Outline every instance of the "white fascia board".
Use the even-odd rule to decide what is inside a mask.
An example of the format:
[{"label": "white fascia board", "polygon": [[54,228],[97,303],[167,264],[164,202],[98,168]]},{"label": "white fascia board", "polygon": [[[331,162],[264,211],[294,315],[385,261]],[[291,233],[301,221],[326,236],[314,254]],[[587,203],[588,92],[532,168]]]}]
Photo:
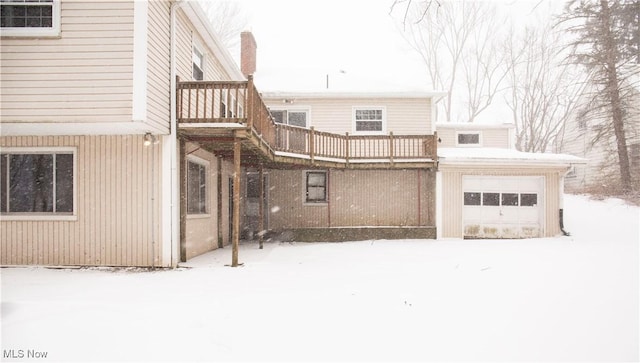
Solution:
[{"label": "white fascia board", "polygon": [[586,164],[586,160],[515,160],[511,159],[469,160],[452,160],[444,158],[439,158],[439,165],[443,167],[449,166],[477,168],[478,167],[505,167],[528,168],[539,168],[543,167],[556,168],[568,168],[572,165],[579,164]]},{"label": "white fascia board", "polygon": [[324,92],[287,92],[270,91],[266,92],[261,92],[262,98],[265,99],[280,99],[284,98],[303,99],[325,99],[348,98],[382,98],[395,99],[400,98],[404,99],[409,98],[415,98],[434,99],[434,104],[447,93],[439,91],[425,92],[334,92],[330,91]]},{"label": "white fascia board", "polygon": [[96,123],[58,122],[44,123],[22,122],[10,123],[2,122],[0,125],[0,134],[3,136],[28,136],[83,135],[119,135],[144,134],[148,132],[154,134],[166,134],[166,130],[160,129],[146,123],[140,122],[106,122]]},{"label": "white fascia board", "polygon": [[441,129],[462,129],[460,130],[475,129],[481,130],[490,129],[515,129],[515,124],[511,123],[476,123],[472,122],[466,123],[449,123],[441,122],[436,124],[436,128]]},{"label": "white fascia board", "polygon": [[186,5],[183,9],[187,17],[196,28],[199,34],[208,47],[213,51],[215,57],[219,60],[223,67],[229,74],[232,80],[242,81],[246,79],[238,66],[233,59],[229,51],[222,43],[215,31],[212,27],[209,20],[201,6],[195,1],[186,1]]},{"label": "white fascia board", "polygon": [[134,23],[133,46],[133,92],[132,119],[135,121],[146,121],[147,117],[147,60],[148,54],[147,50],[148,40],[148,2],[144,1],[134,1]]}]

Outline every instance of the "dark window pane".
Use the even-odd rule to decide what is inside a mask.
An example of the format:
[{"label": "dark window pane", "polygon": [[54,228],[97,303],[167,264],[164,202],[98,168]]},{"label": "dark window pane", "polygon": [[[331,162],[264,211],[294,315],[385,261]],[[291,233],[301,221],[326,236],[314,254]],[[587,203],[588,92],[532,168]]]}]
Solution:
[{"label": "dark window pane", "polygon": [[270,112],[272,117],[276,123],[285,123],[286,119],[286,111],[284,110],[271,110]]},{"label": "dark window pane", "polygon": [[7,212],[7,196],[8,176],[7,171],[8,159],[8,155],[2,154],[0,157],[0,212]]},{"label": "dark window pane", "polygon": [[518,206],[518,194],[516,193],[502,193],[501,198],[501,205],[504,206]]},{"label": "dark window pane", "polygon": [[73,154],[56,154],[56,212],[67,213],[73,212]]},{"label": "dark window pane", "polygon": [[9,201],[9,212],[53,212],[53,155],[41,154],[19,154],[10,156]]},{"label": "dark window pane", "polygon": [[479,134],[465,134],[462,133],[458,134],[458,144],[479,144]]},{"label": "dark window pane", "polygon": [[260,196],[260,190],[259,179],[258,175],[254,174],[249,174],[247,177],[247,197],[250,198],[259,198]]},{"label": "dark window pane", "polygon": [[356,121],[356,131],[382,131],[382,122],[380,121]]},{"label": "dark window pane", "polygon": [[521,202],[520,206],[536,206],[537,204],[537,194],[533,193],[522,193],[524,194],[520,194]]},{"label": "dark window pane", "polygon": [[192,162],[188,162],[187,171],[187,214],[206,214],[207,210],[206,199],[206,168],[199,164]]},{"label": "dark window pane", "polygon": [[288,118],[288,123],[293,126],[306,127],[306,112],[299,112],[289,111]]},{"label": "dark window pane", "polygon": [[481,193],[477,192],[465,192],[464,195],[464,205],[481,205]]},{"label": "dark window pane", "polygon": [[498,206],[499,204],[500,198],[500,194],[498,193],[483,193],[483,205],[486,206]]},{"label": "dark window pane", "polygon": [[203,72],[194,62],[193,67],[193,79],[196,80],[203,80]]}]

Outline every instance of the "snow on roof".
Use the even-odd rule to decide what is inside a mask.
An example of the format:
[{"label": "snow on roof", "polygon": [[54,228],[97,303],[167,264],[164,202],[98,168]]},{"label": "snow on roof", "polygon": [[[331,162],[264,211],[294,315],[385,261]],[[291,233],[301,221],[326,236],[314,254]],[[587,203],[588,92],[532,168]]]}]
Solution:
[{"label": "snow on roof", "polygon": [[517,163],[527,164],[550,165],[582,164],[586,163],[586,159],[566,154],[540,153],[522,152],[514,149],[478,147],[466,148],[438,148],[438,156],[441,163]]},{"label": "snow on roof", "polygon": [[286,92],[288,91],[262,92],[261,94],[264,99],[290,99],[288,98],[310,99],[325,98],[323,99],[342,98],[425,98],[434,98],[438,99],[446,95],[446,92],[432,91],[388,91],[384,92],[380,91],[341,91],[327,90],[325,91],[308,91]]},{"label": "snow on roof", "polygon": [[452,128],[453,129],[480,129],[503,128],[515,128],[515,125],[512,123],[488,123],[466,122],[440,122],[436,124],[436,129]]}]

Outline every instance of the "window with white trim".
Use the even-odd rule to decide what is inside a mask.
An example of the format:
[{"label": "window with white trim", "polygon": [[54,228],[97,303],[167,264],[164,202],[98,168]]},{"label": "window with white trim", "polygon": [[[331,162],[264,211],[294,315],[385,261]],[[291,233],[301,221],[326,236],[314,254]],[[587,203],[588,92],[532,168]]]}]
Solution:
[{"label": "window with white trim", "polygon": [[72,215],[74,211],[74,151],[48,151],[13,152],[0,153],[0,213],[5,214],[40,215]]},{"label": "window with white trim", "polygon": [[204,56],[202,51],[200,51],[194,44],[192,51],[192,67],[193,69],[192,74],[193,80],[200,81],[204,79]]},{"label": "window with white trim", "polygon": [[327,171],[306,171],[305,174],[306,187],[305,192],[305,199],[306,203],[327,203]]},{"label": "window with white trim", "polygon": [[353,111],[354,129],[355,133],[381,133],[385,132],[386,124],[386,120],[385,109],[382,107],[355,107]]},{"label": "window with white trim", "polygon": [[272,117],[276,123],[286,124],[288,125],[302,127],[306,128],[308,124],[308,110],[304,109],[271,109],[270,112]]},{"label": "window with white trim", "polygon": [[60,32],[60,0],[0,0],[0,28],[2,36],[59,36]]},{"label": "window with white trim", "polygon": [[456,132],[456,146],[481,146],[481,136],[480,132],[474,131],[476,132]]},{"label": "window with white trim", "polygon": [[208,214],[207,191],[207,165],[206,165],[193,159],[187,161],[187,214]]}]

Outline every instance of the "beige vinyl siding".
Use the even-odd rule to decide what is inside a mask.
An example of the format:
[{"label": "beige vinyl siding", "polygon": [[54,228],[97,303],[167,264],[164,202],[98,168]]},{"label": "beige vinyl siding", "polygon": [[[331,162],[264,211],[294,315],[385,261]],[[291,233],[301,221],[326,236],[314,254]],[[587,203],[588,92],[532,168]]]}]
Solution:
[{"label": "beige vinyl siding", "polygon": [[386,111],[386,131],[400,135],[431,134],[431,119],[430,99],[392,98],[379,99],[369,98],[295,98],[294,103],[289,105],[283,103],[282,99],[272,99],[264,98],[266,105],[278,109],[284,108],[299,109],[309,109],[309,125],[321,131],[342,134],[346,133],[355,134],[353,123],[353,110],[354,106],[384,107]]},{"label": "beige vinyl siding", "polygon": [[0,71],[2,75],[0,112],[4,122],[111,122],[132,121],[133,37],[133,1],[122,1],[103,3],[89,1],[79,2],[61,1],[61,36],[57,38],[2,38],[0,45]]},{"label": "beige vinyl siding", "polygon": [[270,175],[270,183],[269,202],[272,209],[269,226],[272,229],[367,226],[433,226],[435,218],[433,207],[434,177],[432,173],[422,170],[330,170],[328,174],[328,203],[305,203],[305,182],[303,170],[271,170]]},{"label": "beige vinyl siding", "polygon": [[170,123],[170,98],[171,94],[170,69],[170,3],[165,1],[149,1],[148,6],[148,79],[147,122],[153,125],[168,134]]},{"label": "beige vinyl siding", "polygon": [[462,127],[458,128],[452,127],[441,127],[438,124],[437,129],[438,136],[441,140],[441,143],[437,146],[446,148],[457,147],[457,133],[463,133],[467,132],[471,133],[475,132],[479,132],[481,136],[481,147],[502,148],[510,148],[509,129],[504,127],[489,128],[485,126],[475,129],[472,127]]},{"label": "beige vinyl siding", "polygon": [[208,213],[204,215],[187,215],[186,226],[186,243],[187,259],[191,258],[206,252],[217,248],[217,164],[218,160],[214,155],[201,149],[197,144],[192,143],[188,143],[186,147],[187,154],[197,158],[195,162],[202,161],[207,162],[207,182],[206,180],[207,200],[208,204],[207,209]]},{"label": "beige vinyl siding", "polygon": [[161,144],[144,148],[142,136],[60,136],[34,137],[0,137],[0,147],[42,147],[63,146],[76,148],[76,220],[68,221],[39,220],[25,221],[1,220],[0,225],[1,265],[25,265],[30,264],[49,265],[142,266],[161,265],[160,231],[161,187],[159,182],[161,173]]},{"label": "beige vinyl siding", "polygon": [[205,59],[204,80],[229,80],[231,79],[218,60],[216,55],[206,44],[199,35],[182,10],[177,11],[176,53],[177,75],[184,81],[192,81],[192,50],[194,44],[202,51]]},{"label": "beige vinyl siding", "polygon": [[465,167],[457,167],[440,164],[440,170],[442,174],[442,199],[443,217],[442,236],[446,238],[463,238],[462,217],[463,200],[462,181],[463,175],[504,176],[541,176],[545,177],[544,188],[544,236],[549,237],[561,234],[559,226],[559,213],[561,193],[559,189],[560,175],[564,173],[564,168],[539,168],[535,169],[511,166]]}]

